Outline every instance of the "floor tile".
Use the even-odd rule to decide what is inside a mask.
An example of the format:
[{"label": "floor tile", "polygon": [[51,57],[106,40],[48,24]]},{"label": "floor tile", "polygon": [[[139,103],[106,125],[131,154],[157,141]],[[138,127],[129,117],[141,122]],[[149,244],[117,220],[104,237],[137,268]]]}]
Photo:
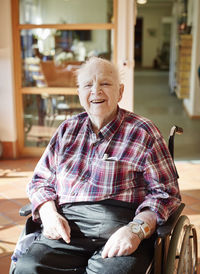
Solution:
[{"label": "floor tile", "polygon": [[8,274],[9,272],[10,263],[11,259],[10,260],[12,252],[8,252],[2,257],[0,257],[0,273],[4,274]]},{"label": "floor tile", "polygon": [[9,219],[5,216],[0,213],[0,229],[5,226],[11,223],[12,223],[12,218],[11,220]]}]

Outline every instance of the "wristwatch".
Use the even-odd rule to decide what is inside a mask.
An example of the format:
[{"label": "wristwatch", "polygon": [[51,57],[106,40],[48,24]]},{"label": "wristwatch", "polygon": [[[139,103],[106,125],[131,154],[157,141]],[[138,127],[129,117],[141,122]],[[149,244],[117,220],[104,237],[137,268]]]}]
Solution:
[{"label": "wristwatch", "polygon": [[134,219],[133,221],[128,224],[128,227],[130,227],[132,232],[138,235],[141,240],[143,240],[143,239],[148,237],[150,234],[150,228],[148,224],[143,221],[138,219]]}]

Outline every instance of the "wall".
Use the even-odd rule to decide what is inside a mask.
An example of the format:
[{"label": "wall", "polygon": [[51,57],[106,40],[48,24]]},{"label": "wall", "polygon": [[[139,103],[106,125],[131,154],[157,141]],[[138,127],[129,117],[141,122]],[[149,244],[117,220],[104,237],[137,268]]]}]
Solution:
[{"label": "wall", "polygon": [[191,118],[200,118],[200,81],[198,77],[198,69],[200,65],[200,31],[199,33],[200,27],[200,5],[199,0],[190,0],[193,4],[192,30],[193,40],[192,54],[191,67],[190,88],[190,96],[189,98],[184,100],[184,105],[188,113]]},{"label": "wall", "polygon": [[[133,111],[134,101],[134,85],[133,81],[134,77],[134,47],[133,49],[134,41],[134,28],[136,12],[135,5],[135,0],[118,0],[118,26],[117,49],[117,63],[120,73],[121,81],[124,85],[124,93],[122,99],[120,103],[120,107],[124,108],[130,111]],[[123,19],[126,18],[126,20]]]},{"label": "wall", "polygon": [[4,156],[6,155],[11,158],[16,156],[15,147],[15,143],[17,138],[16,135],[15,106],[14,108],[14,90],[13,86],[12,65],[12,43],[11,24],[11,20],[10,1],[6,0],[1,0],[0,21],[0,139],[3,143],[3,150]]},{"label": "wall", "polygon": [[[138,5],[138,17],[142,17],[143,19],[143,39],[142,46],[143,44],[142,53],[142,66],[145,67],[152,67],[153,65],[153,61],[156,56],[158,51],[161,47],[163,39],[162,34],[162,18],[171,16],[171,5],[162,6],[151,3],[153,4],[149,5]],[[151,30],[155,30],[155,35],[151,36],[150,32]]]}]

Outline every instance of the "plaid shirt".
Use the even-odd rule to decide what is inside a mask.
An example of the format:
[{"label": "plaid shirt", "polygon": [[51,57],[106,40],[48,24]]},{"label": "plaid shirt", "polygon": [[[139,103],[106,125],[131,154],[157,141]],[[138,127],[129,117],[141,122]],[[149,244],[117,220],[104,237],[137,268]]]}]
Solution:
[{"label": "plaid shirt", "polygon": [[75,202],[86,201],[98,201],[106,199],[112,199],[135,203],[137,208],[136,214],[140,212],[143,208],[149,208],[157,214],[157,220],[159,224],[167,219],[180,203],[180,195],[177,180],[177,173],[174,164],[164,140],[159,131],[152,122],[131,112],[118,108],[118,113],[116,118],[101,129],[97,137],[92,130],[90,120],[87,113],[82,113],[71,118],[63,122],[54,135],[37,165],[34,174],[33,178],[28,187],[29,196],[33,206],[33,216],[35,220],[39,217],[37,210],[38,206],[47,201],[51,200],[55,200],[58,205]]}]

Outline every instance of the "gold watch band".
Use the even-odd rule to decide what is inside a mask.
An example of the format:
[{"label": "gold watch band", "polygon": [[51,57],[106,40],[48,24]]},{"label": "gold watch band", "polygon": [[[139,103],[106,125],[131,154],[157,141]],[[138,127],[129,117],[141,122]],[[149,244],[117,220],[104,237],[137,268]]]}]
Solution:
[{"label": "gold watch band", "polygon": [[135,222],[139,224],[140,225],[144,235],[144,238],[147,238],[150,234],[151,231],[149,225],[143,221],[139,219],[134,219],[133,222]]}]

